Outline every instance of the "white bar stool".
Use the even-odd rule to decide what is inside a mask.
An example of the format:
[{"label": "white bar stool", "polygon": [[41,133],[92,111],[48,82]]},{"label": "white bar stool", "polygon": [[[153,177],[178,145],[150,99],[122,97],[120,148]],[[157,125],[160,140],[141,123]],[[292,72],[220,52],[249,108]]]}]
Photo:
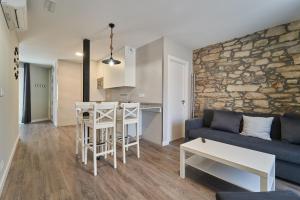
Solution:
[{"label": "white bar stool", "polygon": [[[138,103],[122,103],[121,106],[123,110],[122,123],[123,124],[122,135],[117,139],[122,142],[123,160],[124,165],[126,162],[126,151],[127,149],[127,152],[129,147],[135,145],[137,146],[137,158],[141,157],[140,156],[139,139],[139,118],[140,104]],[[132,137],[128,133],[128,126],[130,125],[136,125],[136,135]],[[133,142],[130,141],[131,138],[135,138],[135,141]]]},{"label": "white bar stool", "polygon": [[85,154],[84,150],[85,151],[84,145],[85,147],[85,141],[87,138],[87,133],[85,130],[85,123],[83,123],[89,119],[84,119],[83,113],[88,112],[90,112],[93,108],[95,103],[91,102],[77,102],[75,103],[76,119],[76,139],[75,137],[76,147],[75,154],[78,155],[79,151],[79,146],[81,142],[82,154],[81,152],[82,162],[85,162],[86,158],[85,157],[86,152]]},{"label": "white bar stool", "polygon": [[[97,174],[97,157],[102,156],[107,157],[107,154],[113,154],[114,168],[117,168],[116,153],[116,109],[119,102],[105,102],[94,105],[93,113],[88,123],[87,122],[87,127],[93,129],[93,133],[90,134],[89,141],[86,146],[87,149],[93,152],[94,176],[98,175]],[[112,135],[110,138],[107,131],[112,130]],[[97,134],[97,130],[99,130],[100,135]],[[105,139],[103,134],[105,133]],[[96,142],[100,140],[100,142]],[[87,153],[86,155],[85,157],[87,157]]]}]

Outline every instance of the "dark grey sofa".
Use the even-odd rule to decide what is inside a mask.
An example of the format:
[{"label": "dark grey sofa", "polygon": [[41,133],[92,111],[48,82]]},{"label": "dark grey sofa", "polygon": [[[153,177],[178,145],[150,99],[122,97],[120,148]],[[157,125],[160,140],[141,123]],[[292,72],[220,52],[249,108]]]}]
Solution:
[{"label": "dark grey sofa", "polygon": [[300,197],[293,193],[294,192],[286,191],[277,191],[273,192],[225,192],[217,193],[216,196],[216,200],[300,200]]},{"label": "dark grey sofa", "polygon": [[[276,177],[284,179],[295,183],[300,184],[300,145],[291,144],[286,142],[281,141],[281,130],[280,115],[244,113],[249,116],[274,117],[271,130],[271,135],[272,141],[264,140],[259,138],[243,136],[243,135],[217,130],[211,129],[210,126],[213,119],[214,110],[208,110],[208,109],[204,111],[203,119],[201,118],[186,120],[185,125],[185,140],[188,141],[200,137],[229,144],[263,152],[273,154],[276,156],[276,161],[275,165],[276,173]],[[241,123],[241,130],[242,128],[242,121]]]}]

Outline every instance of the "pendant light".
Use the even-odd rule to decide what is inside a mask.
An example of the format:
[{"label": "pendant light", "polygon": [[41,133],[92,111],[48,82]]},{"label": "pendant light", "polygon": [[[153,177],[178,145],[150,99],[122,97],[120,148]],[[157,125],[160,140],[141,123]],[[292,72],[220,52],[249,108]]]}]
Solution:
[{"label": "pendant light", "polygon": [[122,62],[113,58],[113,52],[112,54],[113,48],[112,44],[113,40],[113,28],[116,26],[112,23],[110,23],[109,26],[111,30],[110,39],[110,58],[106,59],[102,61],[105,64],[109,64],[111,66],[117,65],[121,63]]}]

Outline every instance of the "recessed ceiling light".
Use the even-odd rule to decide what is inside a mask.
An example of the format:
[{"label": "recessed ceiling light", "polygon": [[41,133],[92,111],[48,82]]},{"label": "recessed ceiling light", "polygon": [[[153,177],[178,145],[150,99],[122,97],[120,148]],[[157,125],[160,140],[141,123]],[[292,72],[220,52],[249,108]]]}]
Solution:
[{"label": "recessed ceiling light", "polygon": [[83,56],[83,53],[81,52],[76,52],[75,55],[81,57]]}]

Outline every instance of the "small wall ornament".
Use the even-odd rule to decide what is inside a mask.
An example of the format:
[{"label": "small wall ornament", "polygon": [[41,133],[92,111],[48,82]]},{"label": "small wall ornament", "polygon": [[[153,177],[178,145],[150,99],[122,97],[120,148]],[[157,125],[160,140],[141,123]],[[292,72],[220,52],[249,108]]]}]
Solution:
[{"label": "small wall ornament", "polygon": [[18,80],[19,74],[19,51],[18,47],[15,47],[14,50],[14,65],[15,63],[14,68],[14,75],[16,80]]}]

